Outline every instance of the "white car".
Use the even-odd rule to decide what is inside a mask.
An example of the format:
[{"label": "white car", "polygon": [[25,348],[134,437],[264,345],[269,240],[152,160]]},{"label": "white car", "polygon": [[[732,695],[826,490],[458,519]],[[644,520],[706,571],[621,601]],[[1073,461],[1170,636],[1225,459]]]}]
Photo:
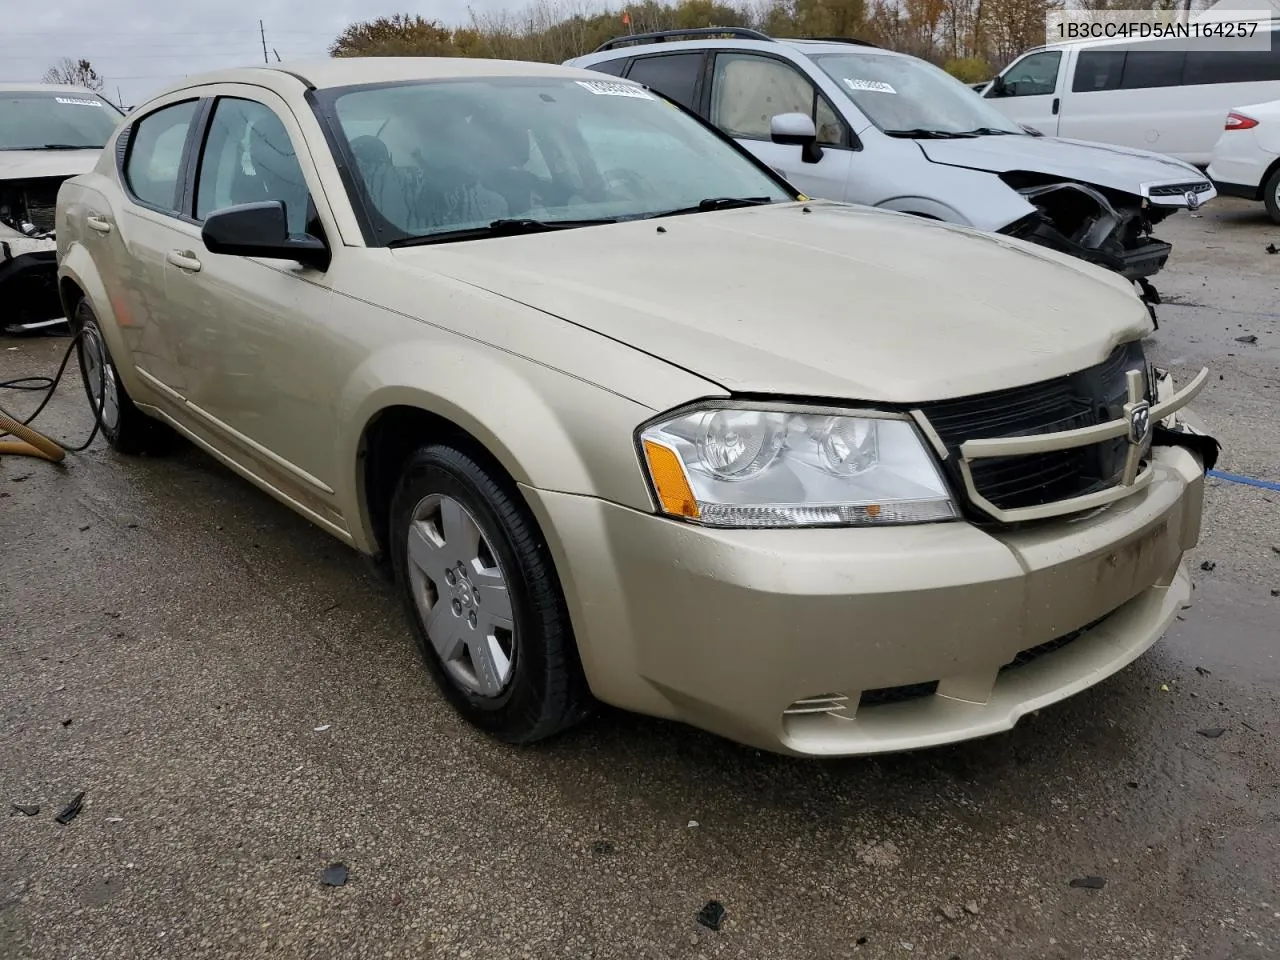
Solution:
[{"label": "white car", "polygon": [[56,287],[55,205],[61,182],[92,169],[103,147],[124,116],[115,106],[90,90],[72,86],[0,83],[0,332],[24,332],[65,322]]},{"label": "white car", "polygon": [[1273,222],[1280,223],[1280,99],[1268,102],[1237,107],[1228,114],[1224,128],[1215,146],[1208,172],[1221,194],[1263,202]]},{"label": "white car", "polygon": [[704,118],[808,195],[912,214],[1027,240],[1106,267],[1138,285],[1149,306],[1160,301],[1148,279],[1164,267],[1172,247],[1151,235],[1152,228],[1180,209],[1196,208],[1217,195],[1206,175],[1188,164],[1152,153],[1042,136],[1003,116],[964,83],[921,59],[850,40],[779,40],[749,29],[719,27],[621,36],[568,64],[640,82]]},{"label": "white car", "polygon": [[1265,101],[1280,97],[1280,20],[1258,23],[1258,30],[1271,32],[1269,49],[1225,49],[1217,36],[1141,40],[1114,38],[1055,44],[1031,49],[1006,67],[984,91],[983,97],[1009,119],[1034,126],[1046,134],[1154,151],[1200,166],[1207,164],[1223,117],[1233,104]]}]

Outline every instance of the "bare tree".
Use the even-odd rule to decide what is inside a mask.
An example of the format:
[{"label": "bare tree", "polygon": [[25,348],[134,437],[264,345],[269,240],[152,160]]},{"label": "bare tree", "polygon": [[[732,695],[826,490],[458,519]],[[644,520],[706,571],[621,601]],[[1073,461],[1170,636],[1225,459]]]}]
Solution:
[{"label": "bare tree", "polygon": [[104,81],[87,59],[63,58],[47,70],[42,79],[46,83],[63,84],[82,87],[100,93],[104,87]]}]

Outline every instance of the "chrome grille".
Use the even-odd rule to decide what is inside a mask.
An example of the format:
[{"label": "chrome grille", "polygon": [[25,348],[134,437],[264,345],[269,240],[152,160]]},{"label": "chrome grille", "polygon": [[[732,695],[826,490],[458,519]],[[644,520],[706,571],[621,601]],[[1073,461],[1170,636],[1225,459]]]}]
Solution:
[{"label": "chrome grille", "polygon": [[[1126,372],[1135,369],[1146,372],[1147,364],[1140,340],[1119,347],[1102,363],[1068,376],[1026,386],[926,405],[920,408],[950,454],[944,465],[959,489],[965,488],[958,465],[960,445],[968,440],[1032,436],[1088,427],[1122,418],[1126,399]],[[1043,453],[978,460],[971,463],[974,485],[982,496],[1003,510],[1034,507],[1092,493],[1115,485],[1122,480],[1128,441],[1121,437],[1090,445]]]},{"label": "chrome grille", "polygon": [[1207,181],[1198,181],[1176,184],[1168,184],[1151,187],[1148,192],[1150,196],[1182,196],[1189,192],[1200,193],[1207,192],[1212,189],[1212,184]]}]

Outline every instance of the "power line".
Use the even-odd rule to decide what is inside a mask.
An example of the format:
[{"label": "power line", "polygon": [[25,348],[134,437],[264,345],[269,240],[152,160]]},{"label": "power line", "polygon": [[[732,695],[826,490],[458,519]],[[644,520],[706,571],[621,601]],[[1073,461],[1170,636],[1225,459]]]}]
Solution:
[{"label": "power line", "polygon": [[[178,59],[183,60],[198,57],[235,58],[244,50],[229,50],[199,53],[193,52],[177,52],[170,54],[101,54],[90,51],[73,58],[91,60],[96,64],[102,61],[149,59]],[[328,55],[327,49],[319,51],[286,51],[284,56],[298,58],[302,57]],[[23,55],[21,56],[6,56],[5,60],[27,60],[44,62],[50,59],[48,55]],[[257,58],[256,48],[252,55]]]},{"label": "power line", "polygon": [[[116,36],[136,38],[140,31],[101,31],[71,32],[60,30],[29,32],[16,32],[5,30],[4,37],[47,37],[51,39],[80,36],[95,37],[107,37]],[[256,35],[260,32],[256,30],[240,30],[218,31],[214,30],[194,31],[154,31],[147,29],[146,34],[154,37],[211,36]],[[322,36],[333,36],[335,31],[307,31],[273,30],[273,35]]]}]

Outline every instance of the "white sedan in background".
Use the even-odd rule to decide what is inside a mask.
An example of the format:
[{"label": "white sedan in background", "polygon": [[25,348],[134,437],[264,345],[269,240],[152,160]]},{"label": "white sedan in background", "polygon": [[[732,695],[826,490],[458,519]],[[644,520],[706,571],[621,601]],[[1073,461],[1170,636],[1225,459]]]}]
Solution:
[{"label": "white sedan in background", "polygon": [[1212,161],[1207,171],[1220,194],[1264,202],[1270,218],[1280,224],[1280,99],[1263,103],[1237,107],[1228,114],[1223,131],[1213,150]]}]

